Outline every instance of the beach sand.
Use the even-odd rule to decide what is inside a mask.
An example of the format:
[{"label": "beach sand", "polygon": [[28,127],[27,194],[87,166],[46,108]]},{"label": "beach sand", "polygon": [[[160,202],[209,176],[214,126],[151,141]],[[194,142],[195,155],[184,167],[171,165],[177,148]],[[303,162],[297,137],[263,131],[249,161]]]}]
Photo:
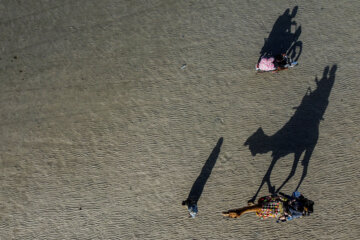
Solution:
[{"label": "beach sand", "polygon": [[[0,155],[0,239],[294,239],[357,239],[360,235],[359,213],[360,123],[359,17],[360,1],[103,1],[4,1],[0,3],[0,46],[1,108]],[[253,156],[244,142],[260,128],[271,137],[291,120],[309,88],[314,91],[318,88],[314,78],[321,79],[325,68],[337,65],[337,69],[323,118],[318,127],[318,139],[308,165],[306,177],[298,190],[316,203],[311,216],[281,224],[272,219],[261,220],[252,213],[237,219],[225,219],[220,212],[244,206],[257,190],[272,160],[271,151]],[[279,16],[288,8],[292,9],[298,6],[294,19],[301,30],[298,40],[302,42],[303,49],[295,68],[277,73],[256,73],[254,67],[264,43]],[[198,201],[199,215],[192,220],[181,203],[189,194],[220,137],[224,139],[208,178],[201,180],[203,189]],[[272,172],[271,183],[279,188],[291,171],[294,154],[289,153],[278,160]],[[290,194],[297,187],[304,168],[300,160],[294,175],[280,191]],[[266,183],[257,197],[270,194]]]}]

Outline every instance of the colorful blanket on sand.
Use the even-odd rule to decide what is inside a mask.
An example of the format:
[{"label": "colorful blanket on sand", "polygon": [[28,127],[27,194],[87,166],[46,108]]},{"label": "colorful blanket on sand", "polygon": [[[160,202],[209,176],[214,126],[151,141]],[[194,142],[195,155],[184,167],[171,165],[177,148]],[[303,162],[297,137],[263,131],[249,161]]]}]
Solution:
[{"label": "colorful blanket on sand", "polygon": [[258,203],[262,205],[262,209],[256,212],[256,215],[260,217],[261,219],[265,219],[270,217],[274,218],[278,218],[284,214],[283,203],[283,202],[287,200],[286,198],[277,196],[267,196],[259,199]]}]

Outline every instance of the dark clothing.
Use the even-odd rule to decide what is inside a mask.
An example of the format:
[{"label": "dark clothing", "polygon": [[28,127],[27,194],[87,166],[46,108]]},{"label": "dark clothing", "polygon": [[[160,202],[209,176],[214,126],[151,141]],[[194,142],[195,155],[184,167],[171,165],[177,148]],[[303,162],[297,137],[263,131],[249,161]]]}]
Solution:
[{"label": "dark clothing", "polygon": [[284,215],[278,219],[278,222],[281,221],[283,222],[302,217],[303,215],[304,206],[303,205],[300,200],[300,198],[303,196],[298,192],[297,191],[293,193],[292,196],[286,195],[282,193],[279,194],[283,196],[288,199],[287,200],[284,204]]},{"label": "dark clothing", "polygon": [[275,67],[284,68],[285,68],[288,63],[288,59],[287,56],[281,55],[277,55],[275,58],[275,63],[277,66]]}]

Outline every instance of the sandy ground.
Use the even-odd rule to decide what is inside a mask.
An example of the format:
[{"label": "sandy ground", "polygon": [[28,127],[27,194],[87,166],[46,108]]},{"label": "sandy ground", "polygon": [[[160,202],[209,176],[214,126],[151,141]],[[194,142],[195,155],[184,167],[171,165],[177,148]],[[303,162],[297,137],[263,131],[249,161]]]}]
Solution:
[{"label": "sandy ground", "polygon": [[[359,201],[360,105],[359,56],[360,52],[359,1],[82,1],[0,1],[0,68],[0,121],[0,182],[0,239],[357,239],[360,235]],[[295,113],[309,87],[314,91],[317,87],[315,77],[321,80],[325,67],[337,67],[327,106],[318,127],[318,139],[309,163],[306,176],[299,189],[307,197],[315,201],[315,212],[309,217],[279,225],[272,219],[262,221],[250,213],[238,219],[223,219],[221,212],[230,208],[242,207],[256,192],[271,162],[271,151],[253,156],[244,142],[260,128],[271,137],[286,125]],[[291,11],[297,5],[298,9],[294,19],[302,29],[298,41],[302,41],[303,49],[296,68],[276,74],[255,74],[254,67],[260,52],[276,21],[288,7]],[[199,215],[191,220],[181,202],[187,198],[204,165],[221,137],[223,142],[210,175],[202,183],[203,190],[198,201]],[[271,183],[278,187],[284,182],[292,167],[294,154],[290,153],[278,160],[272,172]],[[297,187],[303,171],[300,161],[294,175],[281,190],[289,194]],[[258,196],[268,195],[268,188],[266,183]]]}]

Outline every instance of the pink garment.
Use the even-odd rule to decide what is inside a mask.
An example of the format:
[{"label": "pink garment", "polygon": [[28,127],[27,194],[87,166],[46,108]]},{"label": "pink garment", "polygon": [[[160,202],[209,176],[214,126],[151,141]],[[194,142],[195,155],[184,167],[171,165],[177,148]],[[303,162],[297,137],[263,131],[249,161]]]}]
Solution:
[{"label": "pink garment", "polygon": [[268,58],[262,57],[258,65],[258,68],[263,71],[271,71],[276,69],[273,62],[274,62],[274,58],[272,57]]}]

